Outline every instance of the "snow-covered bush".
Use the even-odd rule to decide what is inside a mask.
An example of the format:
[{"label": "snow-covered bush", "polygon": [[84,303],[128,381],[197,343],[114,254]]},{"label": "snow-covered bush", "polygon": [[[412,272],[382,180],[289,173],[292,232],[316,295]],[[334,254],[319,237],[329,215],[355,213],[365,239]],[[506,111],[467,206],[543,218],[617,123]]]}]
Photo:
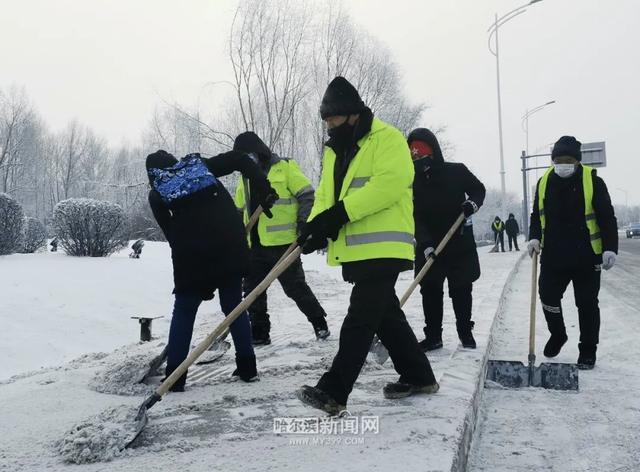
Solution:
[{"label": "snow-covered bush", "polygon": [[0,255],[10,254],[14,252],[18,249],[21,240],[24,216],[22,208],[19,203],[6,193],[0,193]]},{"label": "snow-covered bush", "polygon": [[46,245],[46,231],[44,226],[38,219],[30,217],[25,217],[24,222],[21,241],[20,242],[19,252],[24,253],[33,253],[39,250]]},{"label": "snow-covered bush", "polygon": [[120,206],[111,202],[80,198],[71,198],[58,203],[54,209],[54,222],[55,232],[59,243],[68,255],[79,256],[106,257],[127,245],[126,230],[126,220],[124,212]]}]

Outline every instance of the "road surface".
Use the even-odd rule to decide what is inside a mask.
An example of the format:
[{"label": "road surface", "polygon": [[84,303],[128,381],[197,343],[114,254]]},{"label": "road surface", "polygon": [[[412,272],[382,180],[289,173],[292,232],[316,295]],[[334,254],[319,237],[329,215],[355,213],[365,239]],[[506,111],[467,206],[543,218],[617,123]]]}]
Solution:
[{"label": "road surface", "polygon": [[[580,389],[578,393],[559,392],[532,388],[516,390],[485,389],[477,428],[468,467],[468,471],[591,471],[606,472],[639,471],[640,464],[640,367],[640,239],[630,240],[621,237],[618,264],[611,270],[603,273],[600,303],[602,321],[597,363],[594,371],[580,371]],[[509,294],[505,312],[495,333],[496,339],[490,358],[526,361],[528,328],[529,291],[531,264],[527,260],[520,267]],[[564,296],[563,305],[569,340],[556,362],[575,363],[577,358],[578,329],[577,312],[573,303],[573,294],[570,289]],[[548,336],[542,313],[538,306],[537,331],[537,363],[544,361],[542,350]]]}]

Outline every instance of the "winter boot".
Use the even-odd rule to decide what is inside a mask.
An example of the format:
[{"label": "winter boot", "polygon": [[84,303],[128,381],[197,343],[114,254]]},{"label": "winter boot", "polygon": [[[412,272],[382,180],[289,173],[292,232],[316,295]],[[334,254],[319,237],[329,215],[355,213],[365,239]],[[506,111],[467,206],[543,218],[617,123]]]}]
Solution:
[{"label": "winter boot", "polygon": [[270,324],[267,324],[259,322],[254,322],[253,319],[251,324],[252,330],[252,339],[253,345],[267,345],[271,344],[270,333]]},{"label": "winter boot", "polygon": [[419,345],[424,352],[432,351],[443,347],[442,336],[442,328],[436,329],[428,329],[426,326],[423,330],[425,334],[425,339],[419,342]]},{"label": "winter boot", "polygon": [[312,407],[324,411],[330,415],[334,416],[345,410],[346,410],[346,405],[340,404],[336,401],[328,394],[316,387],[305,385],[296,391],[296,395],[302,402]]},{"label": "winter boot", "polygon": [[311,320],[313,327],[317,340],[324,340],[330,336],[330,332],[327,325],[326,321],[324,317],[321,317],[316,319],[315,318]]},{"label": "winter boot", "polygon": [[256,360],[255,355],[247,356],[241,356],[236,353],[236,364],[237,368],[233,372],[231,376],[238,377],[245,382],[253,382],[259,380],[256,365]]},{"label": "winter boot", "polygon": [[469,349],[476,349],[476,342],[472,333],[473,328],[475,324],[473,321],[469,321],[464,327],[459,326],[457,329],[459,339],[463,347]]},{"label": "winter boot", "polygon": [[[172,392],[180,393],[185,391],[186,378],[186,374],[184,374],[170,387],[169,391]],[[171,374],[176,368],[171,368],[171,369],[167,367],[165,371],[165,377],[161,379],[161,382],[164,382]]]},{"label": "winter boot", "polygon": [[383,388],[383,394],[386,399],[398,399],[417,394],[431,394],[436,393],[439,389],[439,385],[436,381],[434,384],[421,386],[410,384],[398,381],[399,382],[389,383]]},{"label": "winter boot", "polygon": [[594,368],[596,361],[596,355],[597,345],[586,345],[582,343],[579,343],[579,356],[577,362],[578,369],[585,370],[590,370]]},{"label": "winter boot", "polygon": [[561,332],[559,333],[552,333],[544,348],[543,352],[545,357],[552,358],[557,356],[568,339],[566,332]]}]

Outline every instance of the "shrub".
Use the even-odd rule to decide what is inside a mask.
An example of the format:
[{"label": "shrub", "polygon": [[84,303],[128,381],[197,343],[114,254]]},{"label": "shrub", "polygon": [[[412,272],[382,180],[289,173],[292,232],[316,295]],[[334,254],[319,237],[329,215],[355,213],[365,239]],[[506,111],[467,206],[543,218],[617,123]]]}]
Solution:
[{"label": "shrub", "polygon": [[45,246],[47,234],[44,226],[38,219],[30,217],[25,217],[20,245],[19,252],[24,253],[33,253],[39,250]]},{"label": "shrub", "polygon": [[22,208],[18,202],[6,193],[0,193],[0,255],[6,255],[15,252],[19,247],[22,235],[22,230],[24,222],[24,216]]},{"label": "shrub", "polygon": [[55,232],[59,243],[68,255],[78,256],[106,257],[127,246],[125,214],[120,206],[111,202],[80,198],[71,198],[58,203],[54,209],[54,222]]}]

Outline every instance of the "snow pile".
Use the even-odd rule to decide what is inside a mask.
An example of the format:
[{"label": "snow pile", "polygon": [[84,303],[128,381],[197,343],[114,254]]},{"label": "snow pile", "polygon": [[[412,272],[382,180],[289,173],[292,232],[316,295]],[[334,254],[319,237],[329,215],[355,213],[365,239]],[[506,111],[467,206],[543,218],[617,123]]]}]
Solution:
[{"label": "snow pile", "polygon": [[104,359],[105,368],[97,372],[88,385],[96,392],[120,395],[149,395],[154,387],[139,382],[147,371],[150,362],[162,351],[163,343],[153,343],[151,346],[145,342],[144,344],[126,346],[117,350],[111,355]]},{"label": "snow pile", "polygon": [[119,407],[110,408],[74,426],[57,445],[58,451],[66,462],[79,464],[95,462],[108,461],[122,454],[125,447],[135,436],[136,417],[137,411],[129,406],[123,405]]}]

